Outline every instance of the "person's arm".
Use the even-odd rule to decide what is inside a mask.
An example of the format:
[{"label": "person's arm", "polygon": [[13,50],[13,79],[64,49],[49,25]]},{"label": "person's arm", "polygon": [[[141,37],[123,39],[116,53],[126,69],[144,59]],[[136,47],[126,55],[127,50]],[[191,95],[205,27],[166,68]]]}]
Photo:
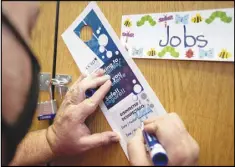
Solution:
[{"label": "person's arm", "polygon": [[[93,113],[101,102],[111,87],[110,76],[104,75],[105,70],[99,70],[88,76],[82,75],[72,86],[67,93],[58,111],[54,120],[53,124],[45,130],[42,130],[28,133],[21,143],[19,145],[17,149],[16,155],[10,165],[27,165],[44,164],[50,161],[54,158],[58,156],[73,155],[86,151],[93,148],[119,141],[119,137],[118,134],[112,131],[107,131],[100,133],[91,134],[90,130],[88,128],[84,123],[87,117]],[[92,88],[96,88],[99,87],[93,95],[89,98],[85,98],[85,91]]]},{"label": "person's arm", "polygon": [[46,137],[47,129],[42,129],[44,130],[40,130],[28,133],[22,141],[18,147],[14,158],[10,165],[21,165],[32,165],[39,164],[37,165],[43,164],[52,160],[55,156],[51,149],[49,145]]}]

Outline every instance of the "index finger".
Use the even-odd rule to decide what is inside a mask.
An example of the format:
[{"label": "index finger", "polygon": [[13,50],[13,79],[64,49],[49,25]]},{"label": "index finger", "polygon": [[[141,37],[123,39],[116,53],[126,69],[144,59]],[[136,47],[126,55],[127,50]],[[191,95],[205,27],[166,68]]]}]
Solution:
[{"label": "index finger", "polygon": [[154,116],[148,119],[144,120],[144,125],[147,125],[153,123],[153,122],[166,119],[168,116],[168,114],[163,115],[159,116]]},{"label": "index finger", "polygon": [[100,103],[104,98],[106,94],[107,94],[111,87],[112,83],[109,79],[108,81],[107,81],[93,94],[90,99],[97,104],[101,104]]}]

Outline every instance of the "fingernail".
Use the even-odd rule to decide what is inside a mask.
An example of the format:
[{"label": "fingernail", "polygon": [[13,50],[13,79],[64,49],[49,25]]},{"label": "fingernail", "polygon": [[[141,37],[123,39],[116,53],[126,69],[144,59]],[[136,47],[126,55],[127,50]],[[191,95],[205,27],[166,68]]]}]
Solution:
[{"label": "fingernail", "polygon": [[114,142],[118,142],[120,140],[120,136],[119,138],[118,134],[115,134],[115,135],[111,137],[111,140]]},{"label": "fingernail", "polygon": [[82,77],[87,77],[87,74],[83,72],[82,74],[81,72]]},{"label": "fingernail", "polygon": [[107,80],[106,83],[112,85],[112,84],[111,80]]},{"label": "fingernail", "polygon": [[135,135],[142,135],[142,132],[140,128],[138,128],[135,133]]},{"label": "fingernail", "polygon": [[103,73],[106,72],[102,69],[99,69],[95,72],[98,73]]},{"label": "fingernail", "polygon": [[105,75],[103,76],[105,80],[110,80],[111,79],[110,75]]}]

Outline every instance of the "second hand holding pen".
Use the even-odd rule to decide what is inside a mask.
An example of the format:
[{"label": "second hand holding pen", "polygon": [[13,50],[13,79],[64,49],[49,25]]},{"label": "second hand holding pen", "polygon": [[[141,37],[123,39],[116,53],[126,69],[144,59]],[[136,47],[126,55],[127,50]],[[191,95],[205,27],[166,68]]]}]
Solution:
[{"label": "second hand holding pen", "polygon": [[142,121],[141,125],[141,129],[143,133],[144,139],[146,143],[148,150],[149,153],[152,161],[155,167],[156,166],[166,166],[168,163],[168,159],[167,154],[165,150],[154,135],[148,133],[144,131],[144,124]]}]

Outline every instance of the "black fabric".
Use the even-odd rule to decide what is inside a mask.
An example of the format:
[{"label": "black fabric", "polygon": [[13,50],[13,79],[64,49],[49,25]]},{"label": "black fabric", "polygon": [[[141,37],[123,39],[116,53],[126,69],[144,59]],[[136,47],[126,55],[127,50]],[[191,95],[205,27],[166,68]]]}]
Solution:
[{"label": "black fabric", "polygon": [[[2,134],[5,138],[5,147],[4,158],[5,156],[4,162],[5,163],[1,165],[8,165],[12,159],[14,157],[17,146],[25,136],[29,129],[32,122],[32,119],[36,110],[39,93],[39,78],[38,80],[40,70],[40,66],[36,58],[30,48],[25,41],[21,35],[6,16],[2,12],[2,24],[4,24],[11,32],[16,39],[20,43],[27,53],[30,59],[31,63],[31,74],[32,76],[31,81],[31,85],[28,91],[28,94],[26,102],[24,105],[23,110],[16,121],[11,125],[7,124],[5,120],[4,120],[2,116]],[[10,82],[14,82],[16,81],[12,81]],[[10,112],[12,111],[7,111]]]}]

